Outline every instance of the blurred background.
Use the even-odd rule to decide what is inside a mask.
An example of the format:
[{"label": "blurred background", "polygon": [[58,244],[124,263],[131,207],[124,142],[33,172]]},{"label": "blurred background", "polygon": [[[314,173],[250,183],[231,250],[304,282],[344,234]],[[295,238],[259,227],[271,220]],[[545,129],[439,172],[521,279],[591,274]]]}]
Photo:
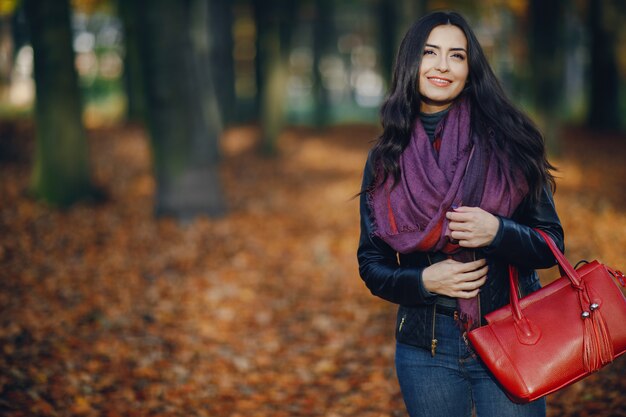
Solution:
[{"label": "blurred background", "polygon": [[[275,153],[278,137],[285,126],[328,126],[347,122],[378,124],[378,108],[387,90],[396,50],[407,27],[427,10],[445,8],[460,10],[472,24],[498,77],[513,100],[530,113],[545,133],[551,151],[559,153],[562,124],[585,126],[595,130],[623,131],[626,126],[625,60],[623,51],[625,4],[619,1],[417,1],[368,0],[339,2],[330,0],[272,1],[216,1],[153,2],[101,0],[47,2],[4,0],[0,3],[0,116],[4,122],[28,119],[38,121],[37,152],[31,187],[35,195],[55,204],[66,205],[89,194],[87,151],[82,129],[136,122],[143,125],[150,137],[158,183],[156,211],[182,217],[221,211],[219,196],[199,195],[194,203],[189,200],[200,181],[216,182],[211,168],[219,160],[222,129],[254,122],[260,129],[261,150]],[[63,152],[44,152],[57,134],[63,136]],[[187,172],[185,191],[175,192],[179,172]]]},{"label": "blurred background", "polygon": [[[473,27],[493,68],[510,98],[530,115],[544,133],[552,161],[558,166],[556,203],[566,230],[567,256],[573,261],[597,258],[617,268],[626,268],[626,163],[626,3],[619,0],[486,0],[482,1],[388,0],[0,0],[0,414],[10,416],[402,416],[403,407],[393,368],[394,307],[371,296],[358,277],[355,254],[358,235],[358,192],[367,151],[380,132],[378,111],[388,89],[395,53],[409,25],[429,10],[452,9],[461,12]],[[623,358],[597,374],[548,398],[549,416],[626,416],[623,375],[626,365]],[[541,273],[544,284],[558,276],[558,270]]]}]

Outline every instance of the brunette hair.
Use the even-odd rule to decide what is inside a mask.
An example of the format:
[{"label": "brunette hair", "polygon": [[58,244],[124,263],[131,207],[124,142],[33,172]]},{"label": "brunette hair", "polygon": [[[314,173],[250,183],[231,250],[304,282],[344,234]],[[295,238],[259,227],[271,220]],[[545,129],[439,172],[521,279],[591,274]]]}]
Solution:
[{"label": "brunette hair", "polygon": [[397,182],[400,174],[399,157],[409,143],[414,125],[420,110],[419,71],[426,41],[433,28],[442,25],[453,25],[462,30],[466,37],[469,72],[467,84],[459,96],[469,98],[471,106],[471,129],[493,149],[504,155],[512,167],[522,172],[528,184],[530,201],[538,199],[544,185],[549,184],[554,191],[555,182],[551,171],[556,169],[547,161],[543,136],[528,116],[514,106],[509,100],[492,70],[474,33],[464,18],[456,12],[435,11],[425,15],[411,26],[402,41],[396,58],[390,90],[380,110],[383,132],[373,147],[371,157],[378,177],[373,184],[380,185],[391,175]]}]

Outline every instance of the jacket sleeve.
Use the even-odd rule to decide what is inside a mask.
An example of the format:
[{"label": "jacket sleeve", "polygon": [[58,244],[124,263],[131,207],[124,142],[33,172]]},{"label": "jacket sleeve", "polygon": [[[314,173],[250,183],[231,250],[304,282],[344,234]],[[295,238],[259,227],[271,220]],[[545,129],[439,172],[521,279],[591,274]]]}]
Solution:
[{"label": "jacket sleeve", "polygon": [[371,211],[367,199],[367,190],[373,180],[373,171],[369,157],[365,167],[360,197],[360,239],[357,254],[360,275],[371,293],[393,303],[407,305],[430,304],[436,301],[436,295],[428,292],[423,286],[422,277],[423,268],[400,266],[397,252],[381,239],[374,235]]},{"label": "jacket sleeve", "polygon": [[552,238],[559,249],[564,253],[564,233],[556,211],[552,193],[547,185],[542,188],[541,198],[534,204],[524,204],[512,218],[499,217],[500,226],[497,234],[490,246],[485,249],[485,255],[497,257],[508,263],[521,267],[533,269],[542,268],[548,268],[556,264],[556,260],[548,246],[538,232],[532,229],[540,229],[548,234]]}]

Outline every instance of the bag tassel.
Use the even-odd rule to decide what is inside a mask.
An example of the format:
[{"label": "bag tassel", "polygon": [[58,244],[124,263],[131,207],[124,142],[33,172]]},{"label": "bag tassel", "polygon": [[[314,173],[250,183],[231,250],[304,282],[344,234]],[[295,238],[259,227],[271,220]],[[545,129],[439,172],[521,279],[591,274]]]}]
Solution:
[{"label": "bag tassel", "polygon": [[586,288],[582,287],[578,291],[579,300],[582,312],[581,316],[583,323],[583,366],[586,372],[592,372],[599,369],[598,353],[599,349],[598,343],[598,339],[593,320],[591,317],[592,312],[587,311],[587,306],[590,306],[590,300]]},{"label": "bag tassel", "polygon": [[593,372],[599,368],[598,357],[598,347],[597,338],[594,329],[593,321],[589,316],[590,312],[583,312],[583,323],[584,327],[583,340],[583,363],[584,369],[588,372]]},{"label": "bag tassel", "polygon": [[613,360],[613,344],[605,320],[598,310],[599,306],[595,303],[590,306],[591,312],[585,311],[582,316],[584,324],[583,345],[583,365],[586,371],[593,372],[599,369]]},{"label": "bag tassel", "polygon": [[593,323],[597,333],[597,339],[599,346],[599,358],[602,366],[612,362],[614,355],[612,339],[609,333],[607,325],[602,315],[596,306],[598,304],[592,304],[591,313],[593,319]]}]

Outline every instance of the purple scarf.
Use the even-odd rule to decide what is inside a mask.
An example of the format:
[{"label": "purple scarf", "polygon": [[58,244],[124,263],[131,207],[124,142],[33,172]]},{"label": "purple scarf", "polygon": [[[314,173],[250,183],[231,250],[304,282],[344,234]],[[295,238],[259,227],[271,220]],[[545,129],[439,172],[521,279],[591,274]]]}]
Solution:
[{"label": "purple scarf", "polygon": [[[509,167],[503,165],[478,137],[471,135],[470,122],[470,105],[465,99],[452,106],[436,130],[436,139],[440,140],[439,152],[432,145],[419,119],[416,121],[410,142],[399,158],[400,176],[398,184],[393,188],[393,177],[372,189],[368,196],[374,219],[374,233],[399,253],[442,251],[457,261],[467,262],[475,258],[474,250],[462,248],[449,239],[448,222],[444,215],[454,207],[463,206],[479,207],[495,215],[510,217],[529,190],[522,175],[512,177]],[[471,327],[478,322],[478,301],[476,297],[469,300],[457,299],[462,320]]]}]

